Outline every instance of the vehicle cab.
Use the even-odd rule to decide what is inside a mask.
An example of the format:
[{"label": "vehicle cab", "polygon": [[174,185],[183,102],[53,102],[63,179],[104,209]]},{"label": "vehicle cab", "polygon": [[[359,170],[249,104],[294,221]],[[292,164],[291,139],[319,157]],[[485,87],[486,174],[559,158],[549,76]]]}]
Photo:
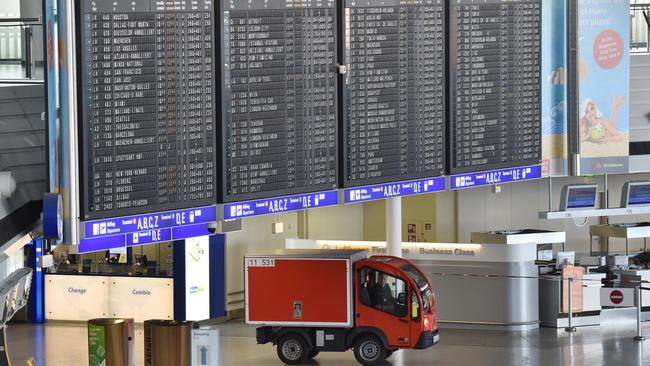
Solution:
[{"label": "vehicle cab", "polygon": [[388,256],[375,256],[355,263],[355,328],[360,329],[375,329],[380,330],[385,338],[389,352],[399,349],[406,348],[424,349],[432,346],[438,342],[439,337],[438,333],[434,295],[429,282],[422,272],[415,266],[404,259]]}]

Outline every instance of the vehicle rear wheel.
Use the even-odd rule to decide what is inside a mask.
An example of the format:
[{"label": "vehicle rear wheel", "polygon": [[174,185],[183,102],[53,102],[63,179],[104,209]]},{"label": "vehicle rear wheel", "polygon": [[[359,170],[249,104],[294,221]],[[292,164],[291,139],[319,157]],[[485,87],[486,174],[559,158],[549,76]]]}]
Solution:
[{"label": "vehicle rear wheel", "polygon": [[375,365],[385,360],[386,359],[387,351],[378,337],[374,335],[363,335],[355,342],[354,352],[356,360],[363,365]]},{"label": "vehicle rear wheel", "polygon": [[303,337],[297,334],[287,334],[281,338],[277,345],[277,354],[281,361],[289,365],[294,365],[303,363],[307,360],[309,353],[309,348]]}]

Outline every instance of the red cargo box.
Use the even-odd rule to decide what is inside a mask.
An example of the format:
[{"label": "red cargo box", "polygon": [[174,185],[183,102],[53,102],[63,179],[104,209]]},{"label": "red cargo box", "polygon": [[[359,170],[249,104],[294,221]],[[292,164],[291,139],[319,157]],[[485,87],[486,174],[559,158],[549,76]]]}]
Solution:
[{"label": "red cargo box", "polygon": [[353,264],[357,261],[367,258],[367,252],[355,250],[282,250],[271,253],[245,256],[245,300],[246,320],[247,324],[282,326],[353,327]]}]

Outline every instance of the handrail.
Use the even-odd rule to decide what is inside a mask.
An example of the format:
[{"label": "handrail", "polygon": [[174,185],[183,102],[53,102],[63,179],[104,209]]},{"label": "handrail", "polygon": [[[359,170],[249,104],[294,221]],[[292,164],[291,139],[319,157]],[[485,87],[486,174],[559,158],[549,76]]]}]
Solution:
[{"label": "handrail", "polygon": [[42,20],[39,18],[0,18],[0,23],[42,23]]}]

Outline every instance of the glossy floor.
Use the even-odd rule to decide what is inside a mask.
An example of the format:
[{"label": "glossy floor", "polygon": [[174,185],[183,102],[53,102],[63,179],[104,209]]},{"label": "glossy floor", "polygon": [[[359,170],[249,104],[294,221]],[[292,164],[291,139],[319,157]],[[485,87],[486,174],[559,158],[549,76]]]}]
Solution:
[{"label": "glossy floor", "polygon": [[[550,329],[514,333],[491,331],[442,330],[440,344],[427,350],[398,351],[387,361],[385,365],[432,365],[449,366],[464,365],[503,366],[542,365],[546,366],[571,365],[613,365],[617,366],[638,365],[650,365],[650,341],[636,342],[631,339],[635,333],[634,325],[581,328],[573,335]],[[87,366],[86,349],[86,330],[83,324],[69,324],[51,323],[43,326],[24,324],[13,324],[8,327],[8,345],[14,365],[21,365],[28,356],[35,355],[38,365],[57,366]],[[220,365],[281,365],[274,348],[269,345],[256,345],[254,328],[236,322],[220,325]],[[338,366],[357,365],[351,352],[341,353],[325,353],[318,356],[312,365],[333,365]],[[143,344],[142,329],[140,326],[136,334],[137,348],[137,365],[143,365]],[[650,322],[642,327],[650,336]]]},{"label": "glossy floor", "polygon": [[[6,64],[0,63],[0,80],[4,79],[7,80],[16,80],[14,79],[22,80],[26,79],[25,67],[19,64]],[[32,78],[34,80],[43,80],[43,67],[35,67],[33,71]]]}]

